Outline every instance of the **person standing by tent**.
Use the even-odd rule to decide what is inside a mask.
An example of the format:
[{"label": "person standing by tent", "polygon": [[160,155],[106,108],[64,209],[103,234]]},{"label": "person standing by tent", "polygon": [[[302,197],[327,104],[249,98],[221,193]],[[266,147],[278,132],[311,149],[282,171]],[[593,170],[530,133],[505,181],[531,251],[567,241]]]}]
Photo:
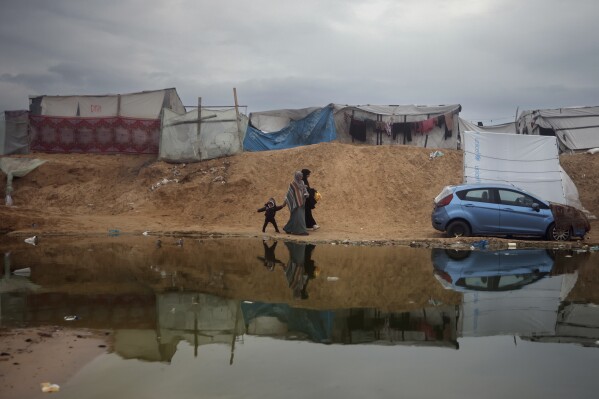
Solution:
[{"label": "person standing by tent", "polygon": [[307,188],[302,179],[303,176],[301,171],[296,171],[294,174],[294,180],[290,183],[285,202],[286,202],[289,208],[290,214],[289,220],[283,229],[287,234],[304,235],[309,235],[306,228],[305,209],[306,200],[309,195]]},{"label": "person standing by tent", "polygon": [[302,169],[302,179],[307,188],[309,196],[306,200],[305,210],[305,214],[306,228],[308,229],[317,230],[319,227],[314,218],[312,214],[312,209],[314,209],[316,204],[315,193],[316,195],[316,190],[310,187],[308,180],[308,178],[312,172],[308,169]]}]

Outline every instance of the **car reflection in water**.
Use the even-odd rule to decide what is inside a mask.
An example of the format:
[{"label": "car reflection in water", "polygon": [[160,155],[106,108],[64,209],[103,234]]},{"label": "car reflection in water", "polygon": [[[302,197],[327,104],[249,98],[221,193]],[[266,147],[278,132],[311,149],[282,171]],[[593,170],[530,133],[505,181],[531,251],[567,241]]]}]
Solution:
[{"label": "car reflection in water", "polygon": [[463,292],[472,291],[503,291],[516,290],[542,279],[550,273],[554,264],[553,259],[545,249],[482,251],[456,250],[434,248],[431,257],[434,269],[434,274],[438,281],[447,289]]}]

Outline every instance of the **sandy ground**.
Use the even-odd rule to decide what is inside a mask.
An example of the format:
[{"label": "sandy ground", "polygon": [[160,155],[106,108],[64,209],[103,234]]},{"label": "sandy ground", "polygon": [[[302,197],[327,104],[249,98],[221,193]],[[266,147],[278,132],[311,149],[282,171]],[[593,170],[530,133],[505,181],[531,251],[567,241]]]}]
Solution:
[{"label": "sandy ground", "polygon": [[[443,239],[443,235],[431,227],[430,216],[433,199],[445,185],[461,183],[462,179],[462,152],[455,150],[443,150],[444,156],[430,160],[431,149],[402,146],[363,146],[335,143],[322,143],[286,150],[249,153],[191,164],[173,164],[157,161],[154,156],[55,154],[29,154],[29,158],[43,159],[48,161],[30,174],[14,180],[13,207],[0,206],[0,232],[16,234],[106,234],[111,230],[138,234],[147,231],[157,234],[218,233],[238,235],[259,235],[264,215],[255,211],[272,195],[280,204],[295,171],[306,167],[312,171],[309,183],[323,195],[313,214],[321,228],[304,239],[315,241],[348,240],[394,240],[399,241]],[[561,156],[561,163],[577,185],[583,205],[593,214],[599,214],[599,155],[578,154]],[[599,243],[598,222],[593,221],[587,243]],[[287,208],[277,213],[278,225],[283,226],[289,218]],[[5,181],[0,181],[0,192],[4,192]],[[275,235],[270,225],[266,233]]]},{"label": "sandy ground", "polygon": [[57,327],[46,326],[42,327],[19,329],[0,329],[0,398],[21,399],[27,399],[47,397],[48,393],[43,393],[41,389],[41,383],[47,382],[61,386],[84,365],[100,354],[105,353],[107,345],[104,333],[85,330],[74,330]]}]

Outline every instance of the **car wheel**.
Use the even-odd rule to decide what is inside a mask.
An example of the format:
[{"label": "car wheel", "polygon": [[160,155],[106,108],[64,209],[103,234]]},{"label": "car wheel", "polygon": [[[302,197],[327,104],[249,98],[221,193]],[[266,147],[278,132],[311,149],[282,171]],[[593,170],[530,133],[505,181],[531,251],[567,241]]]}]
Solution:
[{"label": "car wheel", "polygon": [[562,230],[557,228],[554,222],[549,227],[547,233],[547,239],[553,241],[566,241],[570,239],[571,237],[571,233],[570,229]]},{"label": "car wheel", "polygon": [[472,251],[468,250],[452,250],[446,249],[445,252],[446,254],[450,259],[460,261],[458,260],[463,260],[470,256],[470,255]]},{"label": "car wheel", "polygon": [[470,236],[471,232],[469,225],[465,221],[457,220],[450,223],[447,227],[446,232],[449,237],[465,237]]}]

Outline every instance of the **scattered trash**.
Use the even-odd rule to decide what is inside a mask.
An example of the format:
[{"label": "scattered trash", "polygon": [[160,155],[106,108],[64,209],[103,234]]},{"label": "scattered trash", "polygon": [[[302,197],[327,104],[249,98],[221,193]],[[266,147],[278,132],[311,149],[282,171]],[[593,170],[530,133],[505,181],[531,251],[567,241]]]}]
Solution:
[{"label": "scattered trash", "polygon": [[599,246],[593,246],[589,248],[589,251],[599,251]]},{"label": "scattered trash", "polygon": [[488,245],[488,240],[481,240],[479,241],[473,242],[471,245],[471,249],[486,249]]},{"label": "scattered trash", "polygon": [[332,276],[328,276],[327,279],[327,281],[338,281],[339,279],[339,277]]},{"label": "scattered trash", "polygon": [[142,235],[147,236],[149,235],[149,231],[144,231],[142,234]]},{"label": "scattered trash", "polygon": [[5,205],[8,206],[13,206],[13,202],[12,198],[10,194],[7,194],[5,198]]},{"label": "scattered trash", "polygon": [[108,231],[108,235],[111,236],[119,236],[120,234],[120,230],[116,229],[109,229]]},{"label": "scattered trash", "polygon": [[60,388],[61,387],[57,384],[53,384],[49,382],[44,382],[40,384],[42,392],[47,393],[55,392],[59,392]]},{"label": "scattered trash", "polygon": [[75,315],[68,315],[64,317],[64,320],[67,321],[75,321],[80,319],[79,316]]},{"label": "scattered trash", "polygon": [[515,249],[517,248],[517,244],[515,243],[510,242],[509,244],[508,242],[508,249]]},{"label": "scattered trash", "polygon": [[160,187],[161,186],[171,183],[178,183],[179,181],[178,179],[174,179],[168,180],[170,179],[163,178],[161,181],[151,186],[150,190],[153,191]]},{"label": "scattered trash", "polygon": [[30,276],[31,272],[31,268],[27,267],[27,268],[18,269],[13,271],[13,274],[16,275],[26,277]]},{"label": "scattered trash", "polygon": [[33,236],[33,237],[26,238],[24,241],[29,244],[36,246],[38,242],[39,241],[37,236]]},{"label": "scattered trash", "polygon": [[435,158],[440,157],[444,155],[444,153],[440,151],[435,151],[430,153],[429,158],[431,160]]},{"label": "scattered trash", "polygon": [[439,306],[443,304],[443,302],[435,299],[433,298],[429,298],[428,303],[429,304],[433,306]]},{"label": "scattered trash", "polygon": [[567,258],[571,258],[572,256],[573,255],[568,255],[570,254],[564,256]]}]

